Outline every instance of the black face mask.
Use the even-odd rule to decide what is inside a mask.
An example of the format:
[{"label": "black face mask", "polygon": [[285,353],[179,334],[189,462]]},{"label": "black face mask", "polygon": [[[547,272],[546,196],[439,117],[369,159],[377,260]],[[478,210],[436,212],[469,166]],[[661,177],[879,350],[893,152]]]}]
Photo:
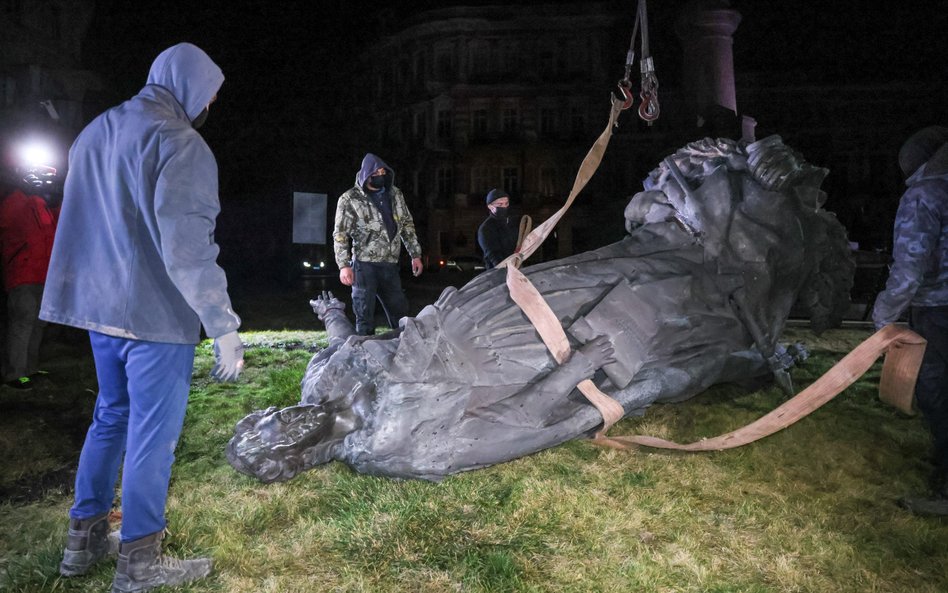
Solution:
[{"label": "black face mask", "polygon": [[368,185],[370,185],[378,190],[386,188],[390,185],[391,181],[391,177],[388,173],[383,175],[370,176]]},{"label": "black face mask", "polygon": [[509,214],[509,207],[500,207],[498,206],[494,208],[494,216],[498,218],[502,219],[506,218]]},{"label": "black face mask", "polygon": [[208,116],[209,112],[208,108],[206,106],[192,122],[192,127],[195,129],[199,129],[205,122]]}]

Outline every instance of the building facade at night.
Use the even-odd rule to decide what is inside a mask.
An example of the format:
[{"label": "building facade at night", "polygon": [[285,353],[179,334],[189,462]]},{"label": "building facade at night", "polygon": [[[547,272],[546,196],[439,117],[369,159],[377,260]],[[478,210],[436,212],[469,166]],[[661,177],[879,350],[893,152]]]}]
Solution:
[{"label": "building facade at night", "polygon": [[[491,188],[505,188],[521,211],[541,221],[558,208],[567,195],[578,163],[605,125],[609,107],[608,94],[618,77],[605,67],[618,17],[597,5],[558,5],[556,11],[544,7],[504,6],[449,8],[422,13],[406,21],[401,29],[376,43],[363,57],[359,71],[366,73],[370,89],[361,99],[362,136],[378,141],[378,151],[397,171],[396,182],[414,201],[411,206],[429,255],[476,255],[476,229],[487,214],[484,197]],[[557,236],[549,238],[542,258],[560,257],[572,253],[574,223],[584,206],[579,206],[558,228]]]},{"label": "building facade at night", "polygon": [[[493,186],[508,190],[521,210],[539,223],[564,204],[583,156],[607,123],[608,98],[621,74],[632,23],[630,14],[616,12],[616,4],[594,3],[573,5],[455,7],[417,13],[377,40],[361,57],[357,70],[366,82],[353,101],[359,137],[397,169],[397,183],[407,194],[426,253],[439,256],[477,254],[475,229],[487,214],[483,195]],[[887,81],[862,85],[807,81],[758,68],[749,72],[733,62],[730,44],[740,45],[739,15],[723,2],[694,2],[677,17],[675,47],[654,48],[663,115],[648,127],[630,111],[623,114],[599,171],[533,261],[565,256],[621,237],[623,206],[662,157],[689,141],[708,135],[741,138],[743,113],[757,121],[756,138],[778,133],[811,162],[832,170],[824,186],[830,195],[827,207],[837,213],[857,242],[872,249],[885,249],[902,184],[895,161],[899,146],[917,127],[940,121],[931,87]],[[736,111],[732,120],[710,122],[699,117],[712,101]]]},{"label": "building facade at night", "polygon": [[66,151],[74,136],[87,121],[85,102],[88,92],[101,86],[100,76],[81,68],[81,48],[96,5],[92,0],[55,0],[47,2],[25,2],[6,0],[0,2],[0,94],[0,119],[5,150],[21,136],[37,133],[58,144],[55,150],[57,168],[65,166]]}]

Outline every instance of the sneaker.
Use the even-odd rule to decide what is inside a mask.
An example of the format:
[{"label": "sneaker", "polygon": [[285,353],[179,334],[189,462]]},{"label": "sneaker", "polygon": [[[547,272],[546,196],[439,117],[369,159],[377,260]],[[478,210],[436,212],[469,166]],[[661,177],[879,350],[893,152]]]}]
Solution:
[{"label": "sneaker", "polygon": [[50,373],[47,371],[40,370],[30,374],[28,378],[33,382],[33,385],[40,386],[51,383]]},{"label": "sneaker", "polygon": [[5,382],[5,385],[14,389],[23,391],[32,390],[34,382],[28,377],[24,376],[16,379]]}]

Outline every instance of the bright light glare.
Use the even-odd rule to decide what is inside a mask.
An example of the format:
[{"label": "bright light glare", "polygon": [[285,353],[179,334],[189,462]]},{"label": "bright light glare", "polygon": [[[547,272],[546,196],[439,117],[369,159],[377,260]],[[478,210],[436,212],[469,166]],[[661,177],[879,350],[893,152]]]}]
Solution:
[{"label": "bright light glare", "polygon": [[52,150],[47,146],[38,142],[32,142],[21,147],[19,152],[20,158],[24,166],[33,167],[44,165],[50,165],[53,158]]},{"label": "bright light glare", "polygon": [[324,261],[320,261],[319,263],[319,267],[320,269],[325,268],[325,263]]},{"label": "bright light glare", "polygon": [[310,268],[313,266],[307,261],[303,261],[302,264],[304,268]]}]

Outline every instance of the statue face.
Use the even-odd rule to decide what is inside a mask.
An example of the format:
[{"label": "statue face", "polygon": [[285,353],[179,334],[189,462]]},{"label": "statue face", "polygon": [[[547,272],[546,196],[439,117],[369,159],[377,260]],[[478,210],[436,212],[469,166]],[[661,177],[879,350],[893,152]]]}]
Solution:
[{"label": "statue face", "polygon": [[289,479],[301,471],[330,460],[334,440],[324,438],[331,433],[333,419],[321,406],[313,404],[302,404],[278,410],[274,407],[252,414],[238,424],[234,436],[227,446],[226,455],[233,466],[243,473],[254,476],[265,482]]}]

